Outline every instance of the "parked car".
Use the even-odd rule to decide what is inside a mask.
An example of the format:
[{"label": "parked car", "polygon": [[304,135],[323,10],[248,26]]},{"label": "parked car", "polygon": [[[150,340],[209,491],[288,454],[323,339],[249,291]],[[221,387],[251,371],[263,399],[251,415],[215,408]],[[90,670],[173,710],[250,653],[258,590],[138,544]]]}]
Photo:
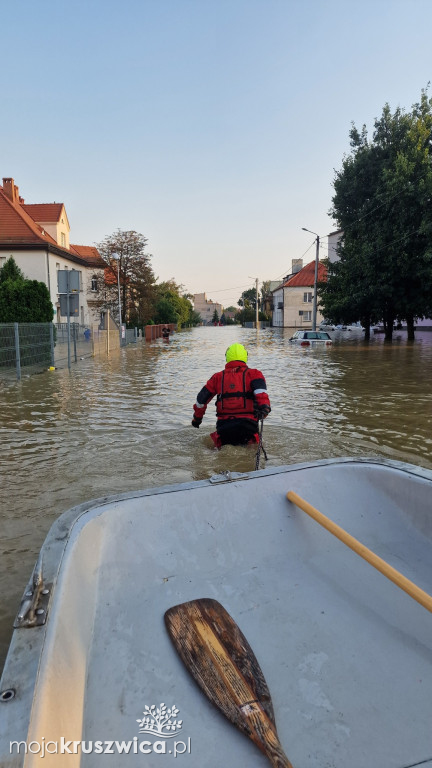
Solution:
[{"label": "parked car", "polygon": [[332,346],[332,340],[329,334],[324,331],[307,331],[297,330],[289,341],[300,345],[301,346]]},{"label": "parked car", "polygon": [[333,331],[335,330],[335,326],[327,321],[325,320],[320,323],[319,328],[320,332],[322,330],[327,330]]}]

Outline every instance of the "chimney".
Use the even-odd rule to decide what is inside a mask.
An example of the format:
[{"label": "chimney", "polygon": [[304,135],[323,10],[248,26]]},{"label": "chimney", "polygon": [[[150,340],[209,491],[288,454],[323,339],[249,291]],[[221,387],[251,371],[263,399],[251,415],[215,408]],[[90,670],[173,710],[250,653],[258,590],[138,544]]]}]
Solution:
[{"label": "chimney", "polygon": [[295,274],[299,272],[303,267],[303,261],[300,257],[300,259],[292,259],[292,273]]},{"label": "chimney", "polygon": [[14,183],[13,178],[3,178],[3,189],[4,193],[13,203],[17,202],[19,198],[18,187]]}]

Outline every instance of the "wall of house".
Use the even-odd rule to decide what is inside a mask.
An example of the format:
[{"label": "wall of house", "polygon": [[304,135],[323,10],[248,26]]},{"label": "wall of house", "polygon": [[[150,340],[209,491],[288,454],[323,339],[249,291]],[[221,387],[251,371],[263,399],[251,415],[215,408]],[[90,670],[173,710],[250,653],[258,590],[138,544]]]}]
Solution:
[{"label": "wall of house", "polygon": [[328,260],[332,263],[339,261],[339,257],[337,253],[337,246],[341,237],[343,233],[342,231],[336,231],[328,235]]},{"label": "wall of house", "polygon": [[26,278],[32,280],[37,280],[45,283],[48,287],[48,268],[45,248],[37,251],[31,250],[27,251],[23,250],[15,251],[12,247],[9,252],[3,250],[1,254],[7,260],[12,256]]},{"label": "wall of house", "polygon": [[[286,287],[283,289],[284,293],[284,327],[293,328],[301,328],[310,329],[312,325],[313,299],[313,287],[309,286],[300,286],[296,287]],[[323,318],[318,308],[317,308],[317,327]]]},{"label": "wall of house", "polygon": [[272,292],[273,302],[272,323],[272,327],[283,327],[284,323],[283,308],[279,308],[279,303],[283,303],[283,289],[281,288],[276,290]]},{"label": "wall of house", "polygon": [[54,315],[53,322],[66,322],[67,318],[59,315],[59,300],[57,276],[57,270],[75,269],[81,273],[82,290],[80,294],[80,303],[79,317],[74,320],[87,325],[99,319],[99,312],[89,308],[88,302],[91,279],[95,270],[89,267],[72,262],[66,258],[50,253],[44,249],[27,251],[12,249],[8,252],[2,251],[1,256],[8,259],[11,255],[27,279],[40,281],[46,284],[49,290],[51,299],[54,309]]},{"label": "wall of house", "polygon": [[[37,222],[57,243],[61,247],[69,249],[69,228],[67,224],[67,220],[65,216],[62,216],[60,222]],[[62,234],[64,237],[62,240]]]},{"label": "wall of house", "polygon": [[[104,282],[104,270],[100,268],[83,267],[82,278],[82,286],[83,290],[80,295],[80,323],[87,325],[100,322],[100,309],[96,306],[92,306],[92,299],[100,299],[100,289]],[[92,291],[92,281],[93,277],[97,277],[99,290],[98,291]],[[83,321],[81,319],[84,315]]]}]

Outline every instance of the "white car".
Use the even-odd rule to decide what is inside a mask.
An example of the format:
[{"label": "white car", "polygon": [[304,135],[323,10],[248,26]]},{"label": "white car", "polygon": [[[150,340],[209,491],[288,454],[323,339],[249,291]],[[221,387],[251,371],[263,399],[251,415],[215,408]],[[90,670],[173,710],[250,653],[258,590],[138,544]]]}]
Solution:
[{"label": "white car", "polygon": [[289,341],[305,347],[312,346],[332,346],[332,340],[329,334],[324,331],[309,331],[297,330]]}]

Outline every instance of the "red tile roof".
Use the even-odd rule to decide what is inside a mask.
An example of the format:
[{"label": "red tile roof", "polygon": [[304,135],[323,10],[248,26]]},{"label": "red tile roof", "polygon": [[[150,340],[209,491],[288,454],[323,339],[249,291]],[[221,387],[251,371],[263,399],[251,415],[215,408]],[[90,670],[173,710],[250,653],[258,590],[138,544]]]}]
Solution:
[{"label": "red tile roof", "polygon": [[65,206],[61,203],[33,204],[29,205],[23,204],[18,198],[13,202],[0,185],[0,248],[28,247],[39,247],[56,246],[56,252],[61,252],[67,258],[91,266],[104,268],[105,264],[96,248],[92,246],[71,245],[69,249],[63,247],[36,222],[35,217],[44,222],[56,222]]},{"label": "red tile roof", "polygon": [[71,244],[70,247],[75,252],[91,266],[105,268],[106,264],[102,258],[96,247],[90,246]]},{"label": "red tile roof", "polygon": [[22,204],[21,207],[37,222],[54,223],[59,222],[63,208],[63,203],[48,203],[46,204]]},{"label": "red tile roof", "polygon": [[[290,277],[283,285],[283,287],[311,287],[314,285],[315,265],[315,261],[312,261],[304,267],[297,273]],[[327,280],[327,269],[325,265],[320,262],[318,264],[318,282],[322,282]]]},{"label": "red tile roof", "polygon": [[4,245],[41,243],[46,244],[56,244],[56,241],[38,225],[19,203],[14,203],[3,193],[3,189],[0,187],[0,244]]}]

